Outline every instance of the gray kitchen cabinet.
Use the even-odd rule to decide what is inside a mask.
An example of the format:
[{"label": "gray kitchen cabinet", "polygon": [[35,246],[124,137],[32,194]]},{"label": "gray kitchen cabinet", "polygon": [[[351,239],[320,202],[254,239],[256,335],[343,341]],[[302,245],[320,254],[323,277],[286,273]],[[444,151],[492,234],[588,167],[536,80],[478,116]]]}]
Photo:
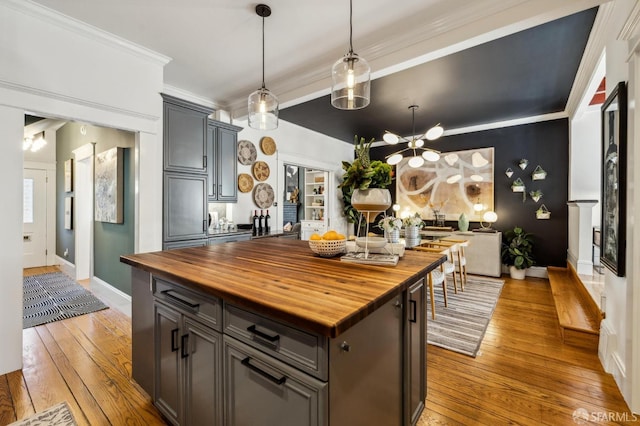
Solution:
[{"label": "gray kitchen cabinet", "polygon": [[425,338],[427,332],[426,327],[426,298],[424,278],[411,286],[406,293],[406,320],[407,330],[405,338],[405,379],[406,395],[405,399],[407,424],[415,425],[425,407],[426,391],[426,349]]},{"label": "gray kitchen cabinet", "polygon": [[208,245],[213,245],[225,243],[230,242],[243,241],[247,241],[251,239],[251,233],[236,233],[238,234],[223,235],[211,237],[211,235],[208,240]]},{"label": "gray kitchen cabinet", "polygon": [[222,202],[237,201],[237,134],[241,128],[213,120],[209,120],[207,130],[207,147],[208,159],[207,163],[208,185],[208,201],[213,202],[217,201]]},{"label": "gray kitchen cabinet", "polygon": [[173,241],[202,239],[207,237],[208,219],[207,212],[206,191],[207,179],[206,175],[195,175],[180,173],[173,173],[165,172],[164,176],[163,219],[163,239],[165,243]]},{"label": "gray kitchen cabinet", "polygon": [[208,302],[188,292],[180,291],[161,281],[155,285],[162,288],[157,291],[154,303],[155,323],[155,340],[154,403],[173,425],[222,425],[223,414],[221,389],[222,389],[221,367],[222,343],[221,334],[211,326],[217,321],[206,314],[218,311],[219,304]]},{"label": "gray kitchen cabinet", "polygon": [[326,404],[328,388],[327,384],[304,373],[226,335],[224,341],[225,373],[225,424],[229,426],[259,425],[264,426],[309,426],[326,424]]},{"label": "gray kitchen cabinet", "polygon": [[164,156],[164,171],[195,173],[206,173],[207,169],[206,159],[207,153],[207,117],[213,110],[167,95],[163,94],[164,106],[163,140]]}]

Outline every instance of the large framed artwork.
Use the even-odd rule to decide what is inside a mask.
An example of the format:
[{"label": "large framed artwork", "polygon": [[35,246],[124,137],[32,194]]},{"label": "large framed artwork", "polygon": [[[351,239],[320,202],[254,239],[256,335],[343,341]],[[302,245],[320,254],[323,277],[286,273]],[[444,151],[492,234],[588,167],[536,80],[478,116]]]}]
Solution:
[{"label": "large framed artwork", "polygon": [[453,152],[441,153],[440,159],[435,162],[426,161],[423,166],[416,168],[409,167],[409,158],[403,159],[396,167],[396,200],[400,207],[400,215],[419,213],[424,220],[436,219],[434,214],[443,215],[445,220],[458,220],[462,212],[472,221],[480,221],[483,213],[489,210],[494,211],[494,147]]},{"label": "large framed artwork", "polygon": [[123,223],[123,148],[115,147],[96,155],[95,160],[95,221],[114,223]]},{"label": "large framed artwork", "polygon": [[620,82],[613,90],[601,108],[602,140],[602,175],[601,198],[601,262],[618,276],[625,276],[626,224],[626,201],[627,107],[627,92],[625,82]]}]

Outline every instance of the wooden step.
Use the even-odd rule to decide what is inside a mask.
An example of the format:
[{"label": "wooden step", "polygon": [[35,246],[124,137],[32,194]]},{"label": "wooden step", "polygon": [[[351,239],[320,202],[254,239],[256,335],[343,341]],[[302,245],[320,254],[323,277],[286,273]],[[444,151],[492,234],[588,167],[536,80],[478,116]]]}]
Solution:
[{"label": "wooden step", "polygon": [[581,281],[572,268],[550,267],[547,270],[561,332],[562,339],[564,343],[597,350],[599,337],[600,323],[603,318],[602,313],[589,294]]}]

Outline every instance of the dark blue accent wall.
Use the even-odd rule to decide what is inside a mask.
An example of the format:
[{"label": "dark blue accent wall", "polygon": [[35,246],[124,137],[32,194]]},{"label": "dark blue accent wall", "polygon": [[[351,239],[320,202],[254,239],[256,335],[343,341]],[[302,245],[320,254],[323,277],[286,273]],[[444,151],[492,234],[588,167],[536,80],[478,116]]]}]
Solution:
[{"label": "dark blue accent wall", "polygon": [[[444,137],[427,145],[444,153],[477,148],[494,147],[494,179],[495,187],[494,194],[495,210],[498,215],[498,220],[493,227],[503,232],[518,225],[534,235],[535,243],[534,253],[537,266],[557,266],[566,267],[568,243],[568,206],[569,140],[569,121],[565,119],[556,120]],[[528,192],[535,189],[541,190],[544,196],[537,204],[527,195],[526,202],[522,202],[522,194],[511,192],[511,182],[519,177],[524,181]],[[387,155],[398,150],[397,146],[384,146],[371,149],[371,159],[383,159]],[[551,218],[547,220],[537,220],[535,212],[543,203],[551,212]],[[530,175],[538,164],[548,173],[546,179],[533,181]],[[524,171],[519,168],[518,164],[521,158],[526,158],[530,163]],[[510,179],[505,174],[506,168],[510,168],[515,172]],[[457,223],[452,222],[447,224],[457,228]],[[391,191],[395,192],[395,185],[391,185]],[[472,224],[471,228],[478,227],[478,223]]]}]

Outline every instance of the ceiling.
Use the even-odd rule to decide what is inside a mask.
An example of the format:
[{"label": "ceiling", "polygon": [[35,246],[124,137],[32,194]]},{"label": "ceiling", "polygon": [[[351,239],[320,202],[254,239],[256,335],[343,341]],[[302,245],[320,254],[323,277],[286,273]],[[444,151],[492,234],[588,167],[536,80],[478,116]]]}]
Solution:
[{"label": "ceiling", "polygon": [[[448,129],[564,111],[596,13],[596,7],[606,0],[405,0],[354,0],[353,35],[354,51],[368,60],[372,68],[371,105],[360,111],[342,111],[331,108],[329,98],[331,65],[348,51],[349,23],[349,2],[345,0],[302,1],[296,0],[268,0],[273,15],[265,19],[265,85],[280,98],[282,119],[351,143],[354,134],[380,139],[385,128],[405,136],[411,134],[411,104],[419,105],[416,115],[416,132],[424,131],[438,122]],[[172,58],[165,68],[164,79],[167,92],[187,93],[237,117],[245,115],[248,94],[261,86],[261,18],[254,13],[257,2],[221,0],[29,0],[36,3]]]}]

